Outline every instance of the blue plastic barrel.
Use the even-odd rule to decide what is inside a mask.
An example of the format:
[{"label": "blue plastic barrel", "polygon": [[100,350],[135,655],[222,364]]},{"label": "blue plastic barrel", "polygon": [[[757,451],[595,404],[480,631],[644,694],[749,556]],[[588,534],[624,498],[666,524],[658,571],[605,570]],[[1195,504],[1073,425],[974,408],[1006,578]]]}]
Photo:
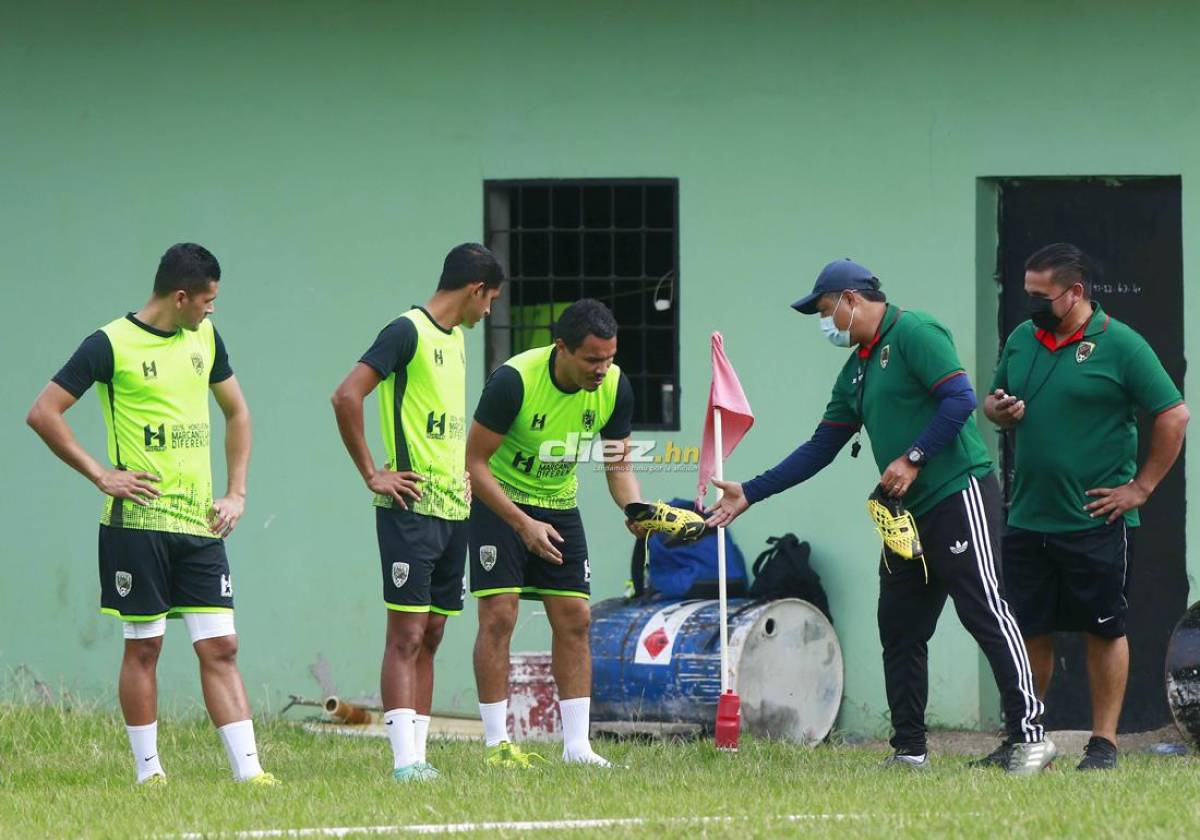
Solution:
[{"label": "blue plastic barrel", "polygon": [[[697,724],[712,729],[720,687],[719,612],[715,599],[645,604],[613,598],[592,606],[591,646],[593,677],[591,714],[594,721],[607,721]],[[841,649],[831,623],[812,605],[796,598],[765,602],[732,599],[729,603],[729,652],[732,686],[741,698],[743,730],[755,735],[812,744],[822,741],[833,726],[842,697],[843,671]]]}]

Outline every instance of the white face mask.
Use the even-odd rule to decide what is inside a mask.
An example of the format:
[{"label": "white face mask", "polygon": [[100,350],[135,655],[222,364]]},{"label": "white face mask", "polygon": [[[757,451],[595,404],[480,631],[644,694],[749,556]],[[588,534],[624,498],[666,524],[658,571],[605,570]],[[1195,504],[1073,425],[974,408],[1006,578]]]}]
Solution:
[{"label": "white face mask", "polygon": [[834,318],[843,299],[840,297],[833,313],[829,316],[820,318],[820,328],[825,336],[835,347],[848,348],[852,346],[850,331],[854,318],[855,312],[852,308],[850,323],[845,330],[839,330],[836,326]]}]

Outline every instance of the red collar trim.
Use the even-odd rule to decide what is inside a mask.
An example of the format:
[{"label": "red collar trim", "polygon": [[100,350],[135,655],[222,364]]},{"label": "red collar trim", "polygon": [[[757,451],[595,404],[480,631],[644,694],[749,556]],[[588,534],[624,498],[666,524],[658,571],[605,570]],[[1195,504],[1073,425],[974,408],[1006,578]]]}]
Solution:
[{"label": "red collar trim", "polygon": [[[1061,342],[1057,341],[1054,333],[1043,329],[1035,329],[1035,336],[1039,342],[1052,352],[1056,351],[1061,348],[1080,341],[1085,337],[1085,333],[1092,324],[1092,318],[1090,318],[1073,334]],[[1105,319],[1098,332],[1103,332],[1107,329],[1110,317],[1105,312]]]},{"label": "red collar trim", "polygon": [[896,309],[895,316],[889,325],[888,320],[888,316],[892,314],[893,307],[890,304],[885,311],[884,315],[876,332],[871,341],[864,345],[860,345],[857,350],[857,354],[860,359],[865,360],[869,358],[873,350],[880,342],[884,333],[886,333],[895,323],[903,312],[903,310]]},{"label": "red collar trim", "polygon": [[1057,341],[1054,333],[1050,331],[1039,329],[1035,330],[1035,336],[1049,351],[1054,352],[1070,344],[1083,340],[1086,325],[1078,330],[1072,335],[1060,342]]},{"label": "red collar trim", "polygon": [[881,339],[881,334],[878,330],[870,342],[864,345],[860,345],[857,352],[860,359],[868,359],[873,349],[877,346]]}]

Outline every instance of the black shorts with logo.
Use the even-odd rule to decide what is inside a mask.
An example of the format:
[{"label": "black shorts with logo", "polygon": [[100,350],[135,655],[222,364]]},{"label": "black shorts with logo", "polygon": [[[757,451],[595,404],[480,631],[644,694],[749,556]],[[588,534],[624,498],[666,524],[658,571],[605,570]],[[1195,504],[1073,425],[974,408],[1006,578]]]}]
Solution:
[{"label": "black shorts with logo", "polygon": [[484,503],[474,499],[470,519],[470,573],[472,594],[479,597],[516,592],[521,598],[539,600],[544,596],[590,597],[590,565],[585,534],[578,508],[560,510],[517,504],[519,508],[534,519],[552,525],[565,542],[557,545],[563,557],[562,565],[554,564],[528,551],[520,536]]},{"label": "black shorts with logo", "polygon": [[187,612],[206,612],[233,608],[231,577],[223,539],[218,538],[103,525],[99,529],[99,572],[101,587],[101,611],[127,620],[146,621]]},{"label": "black shorts with logo", "polygon": [[1088,633],[1105,638],[1124,637],[1129,588],[1129,565],[1132,558],[1135,529],[1128,529],[1122,517],[1115,522],[1086,530],[1061,533],[1042,533],[1009,527],[1003,537],[1003,566],[1007,597],[1023,634],[1028,637],[1059,631]]},{"label": "black shorts with logo", "polygon": [[467,522],[449,520],[412,512],[398,507],[388,508],[376,507],[377,533],[382,569],[384,602],[388,609],[404,612],[433,612],[444,615],[458,615],[462,610],[465,591],[465,566],[467,551]]}]

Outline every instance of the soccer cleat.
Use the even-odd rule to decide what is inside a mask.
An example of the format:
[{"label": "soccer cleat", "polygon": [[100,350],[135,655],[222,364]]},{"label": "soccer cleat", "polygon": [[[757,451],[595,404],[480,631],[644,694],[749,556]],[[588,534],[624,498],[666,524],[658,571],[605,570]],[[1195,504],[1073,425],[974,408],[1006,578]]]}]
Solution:
[{"label": "soccer cleat", "polygon": [[1021,743],[1013,744],[1004,767],[1007,773],[1019,776],[1028,776],[1036,774],[1046,768],[1054,759],[1057,755],[1057,749],[1051,740],[1044,739],[1033,743]]},{"label": "soccer cleat", "polygon": [[[867,500],[868,513],[886,549],[904,559],[918,560],[923,564],[925,583],[929,581],[928,570],[914,517],[903,505],[900,499],[890,496],[883,490],[882,485],[878,485]],[[883,556],[885,567],[887,567],[887,551]]]},{"label": "soccer cleat", "polygon": [[1113,770],[1117,768],[1118,748],[1108,740],[1098,736],[1092,736],[1085,747],[1084,756],[1076,769],[1081,771],[1098,770]]},{"label": "soccer cleat", "polygon": [[396,781],[405,782],[432,781],[441,775],[438,771],[426,762],[418,762],[404,767],[394,768],[393,777]]},{"label": "soccer cleat", "polygon": [[917,756],[909,755],[897,752],[885,759],[881,765],[881,769],[897,769],[919,771],[927,771],[931,765],[928,753]]},{"label": "soccer cleat", "polygon": [[867,505],[869,514],[883,543],[894,553],[905,559],[922,559],[923,553],[914,517],[904,507],[900,499],[892,497],[884,492],[880,484],[869,497]]},{"label": "soccer cleat", "polygon": [[264,772],[245,780],[246,784],[259,787],[272,787],[281,786],[283,783],[269,772]]},{"label": "soccer cleat", "polygon": [[1006,767],[1008,762],[1009,755],[1012,749],[1012,743],[1006,739],[995,749],[991,753],[984,757],[968,761],[967,766],[973,768]]},{"label": "soccer cleat", "polygon": [[544,757],[536,753],[525,753],[517,746],[507,741],[503,741],[485,750],[485,766],[509,769],[521,769],[525,770],[534,769],[539,765],[548,763]]},{"label": "soccer cleat", "polygon": [[137,783],[141,786],[154,787],[165,786],[167,783],[167,779],[165,775],[158,773],[156,773]]},{"label": "soccer cleat", "polygon": [[657,532],[664,535],[668,545],[697,541],[705,532],[704,518],[696,512],[682,508],[674,507],[659,500],[653,503],[635,502],[627,504],[624,509],[627,518],[635,524],[642,526],[649,532]]}]

